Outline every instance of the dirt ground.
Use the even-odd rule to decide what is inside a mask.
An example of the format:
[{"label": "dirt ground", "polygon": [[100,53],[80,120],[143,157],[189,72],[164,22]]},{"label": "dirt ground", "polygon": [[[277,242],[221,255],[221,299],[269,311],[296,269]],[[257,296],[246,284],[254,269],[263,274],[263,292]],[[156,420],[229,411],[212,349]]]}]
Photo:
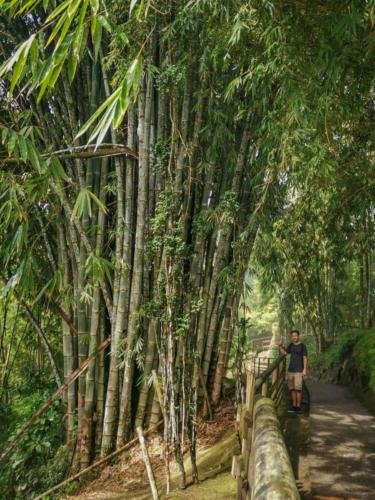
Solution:
[{"label": "dirt ground", "polygon": [[[220,500],[236,498],[236,483],[230,474],[232,457],[236,452],[238,445],[234,430],[234,410],[232,402],[228,402],[215,411],[213,422],[206,422],[201,418],[198,423],[198,433],[197,464],[201,483],[197,485],[190,484],[186,490],[178,490],[178,477],[176,469],[171,465],[171,482],[172,490],[168,498],[173,499],[188,498],[193,500],[214,498]],[[151,498],[145,469],[138,446],[135,446],[116,463],[109,465],[101,470],[100,475],[91,478],[80,488],[76,494],[64,498],[73,500],[110,499],[147,499]],[[167,498],[165,494],[165,467],[162,452],[162,441],[158,434],[147,440],[147,445],[154,474],[157,482],[160,498]],[[191,482],[191,472],[190,461],[186,452],[185,465],[188,483]]]}]

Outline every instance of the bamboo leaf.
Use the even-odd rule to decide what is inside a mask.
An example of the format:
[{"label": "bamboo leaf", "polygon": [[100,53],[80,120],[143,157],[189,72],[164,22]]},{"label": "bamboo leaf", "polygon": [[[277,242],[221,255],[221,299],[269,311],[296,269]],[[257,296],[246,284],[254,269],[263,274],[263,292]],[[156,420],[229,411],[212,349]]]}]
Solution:
[{"label": "bamboo leaf", "polygon": [[62,69],[66,58],[67,58],[71,45],[74,34],[70,33],[71,34],[67,35],[61,45],[51,57],[49,67],[48,65],[43,69],[47,69],[45,76],[43,73],[42,78],[39,82],[41,85],[37,98],[37,102],[39,102],[43,96],[47,88],[53,88]]},{"label": "bamboo leaf", "polygon": [[1,292],[0,299],[4,299],[8,294],[11,290],[15,288],[19,282],[23,272],[25,261],[22,261],[15,274],[10,278]]},{"label": "bamboo leaf", "polygon": [[114,101],[104,114],[103,118],[100,121],[95,128],[89,139],[89,143],[93,141],[97,138],[96,145],[99,146],[103,140],[107,132],[110,127],[115,115],[117,103],[117,101]]},{"label": "bamboo leaf", "polygon": [[93,192],[89,191],[88,192],[88,193],[90,197],[100,210],[104,212],[105,213],[107,213],[107,210],[105,205],[104,204]]},{"label": "bamboo leaf", "polygon": [[21,157],[25,162],[28,158],[28,153],[27,142],[23,136],[19,136],[18,140],[19,144],[20,151],[21,155]]},{"label": "bamboo leaf", "polygon": [[74,17],[74,15],[78,8],[81,3],[82,0],[76,0],[75,2],[73,1],[70,5],[67,10],[67,13],[69,17]]},{"label": "bamboo leaf", "polygon": [[56,53],[61,44],[64,42],[67,33],[74,19],[74,15],[78,8],[80,2],[78,2],[74,5],[71,13],[68,12],[63,18],[65,18],[65,21],[60,34],[59,38],[56,43],[54,51],[54,53]]},{"label": "bamboo leaf", "polygon": [[10,155],[12,154],[15,148],[18,138],[17,134],[14,131],[10,130],[9,133],[8,140],[7,144],[8,152]]},{"label": "bamboo leaf", "polygon": [[116,129],[120,126],[127,111],[131,102],[130,96],[128,95],[124,95],[126,96],[121,96],[121,98],[116,107],[114,118],[114,128]]},{"label": "bamboo leaf", "polygon": [[30,58],[31,68],[34,75],[36,74],[36,70],[39,63],[39,53],[37,39],[35,39],[32,44],[30,50]]},{"label": "bamboo leaf", "polygon": [[1,127],[1,132],[2,142],[5,146],[7,137],[10,130],[6,127]]},{"label": "bamboo leaf", "polygon": [[33,167],[39,172],[40,172],[40,163],[39,156],[31,141],[27,141],[28,158],[30,161]]},{"label": "bamboo leaf", "polygon": [[41,64],[40,65],[36,73],[37,74],[34,74],[32,79],[28,82],[29,86],[28,95],[30,95],[44,79],[50,68],[50,60],[46,60]]},{"label": "bamboo leaf", "polygon": [[47,89],[49,82],[49,78],[52,76],[53,66],[50,71],[49,70],[43,81],[37,97],[37,103],[39,103],[44,94],[46,89]]},{"label": "bamboo leaf", "polygon": [[45,46],[48,47],[52,42],[55,38],[58,33],[66,21],[66,20],[71,22],[68,17],[66,13],[63,15],[62,15],[58,22],[56,24],[47,41]]},{"label": "bamboo leaf", "polygon": [[69,6],[73,1],[74,0],[67,0],[61,4],[47,17],[46,22],[47,23],[48,23],[54,19],[56,17],[62,12],[68,8]]},{"label": "bamboo leaf", "polygon": [[95,61],[97,60],[101,42],[102,36],[102,26],[99,22],[98,23],[96,18],[94,18],[93,23],[92,21],[91,28],[92,40],[94,48],[94,55]]},{"label": "bamboo leaf", "polygon": [[78,63],[78,60],[72,49],[69,54],[67,65],[68,76],[69,84],[73,81],[76,71]]},{"label": "bamboo leaf", "polygon": [[77,135],[75,139],[79,138],[81,136],[94,124],[97,119],[118,97],[121,90],[119,87],[98,109],[81,128]]},{"label": "bamboo leaf", "polygon": [[26,11],[27,10],[31,11],[39,4],[41,0],[30,0],[27,2],[18,10],[17,15],[19,15]]},{"label": "bamboo leaf", "polygon": [[85,52],[86,47],[89,33],[88,27],[85,25],[83,25],[82,33],[81,34],[80,43],[78,49],[79,49],[78,56],[79,60],[81,60]]},{"label": "bamboo leaf", "polygon": [[102,25],[103,29],[112,34],[114,33],[117,35],[124,45],[126,45],[130,42],[125,32],[122,28],[118,26],[114,23],[108,18],[104,16],[100,15],[99,14],[96,18],[98,22]]},{"label": "bamboo leaf", "polygon": [[90,0],[91,7],[94,14],[94,15],[98,13],[100,4],[99,0]]},{"label": "bamboo leaf", "polygon": [[16,64],[15,72],[19,73],[16,79],[13,75],[12,81],[13,89],[16,84],[24,66],[31,47],[35,39],[35,35],[31,35],[24,43],[20,45],[13,55],[1,66],[0,71],[0,78],[6,74],[4,73],[10,72],[15,64]]},{"label": "bamboo leaf", "polygon": [[35,304],[42,298],[46,291],[48,291],[51,295],[54,290],[61,290],[62,278],[62,271],[61,269],[57,269],[55,273],[53,274],[52,278],[48,280],[46,284],[42,287],[40,291],[36,297],[33,301],[33,304]]},{"label": "bamboo leaf", "polygon": [[138,1],[139,0],[131,0],[130,4],[129,13],[130,14],[131,14],[135,7]]},{"label": "bamboo leaf", "polygon": [[13,210],[13,204],[11,200],[8,200],[1,204],[0,209],[0,215],[2,218],[4,222],[5,227],[7,227],[11,219],[12,214]]},{"label": "bamboo leaf", "polygon": [[48,165],[48,169],[52,176],[58,179],[61,179],[66,181],[69,180],[64,168],[60,161],[56,156],[52,156],[49,160],[47,164]]},{"label": "bamboo leaf", "polygon": [[93,142],[96,138],[96,146],[100,145],[104,138],[111,125],[114,116],[116,105],[111,106],[104,115],[103,118],[98,125],[97,125],[89,139],[89,142]]},{"label": "bamboo leaf", "polygon": [[65,60],[64,58],[61,62],[54,70],[51,77],[48,82],[48,86],[49,88],[53,88],[59,76],[64,65]]},{"label": "bamboo leaf", "polygon": [[103,115],[91,134],[88,142],[93,142],[96,138],[96,146],[100,145],[111,125],[118,127],[122,122],[125,114],[131,102],[131,99],[136,97],[139,87],[143,69],[141,57],[138,57],[133,60],[121,85],[100,107],[88,121],[83,126],[75,138],[79,137],[90,128],[101,115]]},{"label": "bamboo leaf", "polygon": [[72,218],[80,218],[84,215],[88,215],[91,219],[92,213],[90,193],[88,189],[82,188],[79,193],[76,200],[73,210],[72,214]]},{"label": "bamboo leaf", "polygon": [[25,65],[27,58],[27,54],[25,50],[25,48],[20,54],[20,55],[15,65],[12,77],[10,88],[10,93],[12,94],[14,90],[15,86],[20,78],[20,77],[25,66]]}]

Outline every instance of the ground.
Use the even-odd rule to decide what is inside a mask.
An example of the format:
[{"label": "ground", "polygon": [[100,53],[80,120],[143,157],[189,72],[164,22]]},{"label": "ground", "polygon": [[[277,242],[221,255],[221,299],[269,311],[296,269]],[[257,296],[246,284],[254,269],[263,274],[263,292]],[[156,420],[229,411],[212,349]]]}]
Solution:
[{"label": "ground", "polygon": [[[238,442],[234,429],[234,410],[233,403],[229,401],[215,412],[213,422],[206,422],[200,419],[198,427],[198,469],[201,482],[197,485],[191,485],[185,490],[178,490],[178,475],[172,471],[172,491],[168,498],[173,499],[206,500],[214,498],[217,500],[236,499],[236,482],[230,475],[231,464],[233,455],[237,453]],[[151,498],[144,466],[138,447],[136,446],[120,459],[118,463],[105,467],[98,477],[88,481],[75,495],[64,498],[75,500],[85,500],[98,499],[103,500],[140,499],[145,500]],[[159,436],[155,436],[147,442],[153,469],[161,498],[166,498],[165,494],[164,463],[162,456],[161,440]],[[185,460],[188,482],[191,481],[191,469],[189,459],[187,455]]]}]

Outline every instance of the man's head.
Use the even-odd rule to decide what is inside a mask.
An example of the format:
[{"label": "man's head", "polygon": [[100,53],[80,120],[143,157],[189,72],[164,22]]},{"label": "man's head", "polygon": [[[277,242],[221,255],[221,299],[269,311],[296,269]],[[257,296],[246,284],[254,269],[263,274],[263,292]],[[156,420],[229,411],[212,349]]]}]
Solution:
[{"label": "man's head", "polygon": [[289,333],[291,334],[291,338],[293,343],[298,343],[300,340],[300,332],[297,330],[293,330]]}]

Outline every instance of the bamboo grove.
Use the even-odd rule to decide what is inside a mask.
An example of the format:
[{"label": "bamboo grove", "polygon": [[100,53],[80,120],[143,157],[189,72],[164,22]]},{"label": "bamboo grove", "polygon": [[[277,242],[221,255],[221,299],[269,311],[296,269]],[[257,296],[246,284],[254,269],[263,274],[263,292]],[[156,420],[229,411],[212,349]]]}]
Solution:
[{"label": "bamboo grove", "polygon": [[[28,96],[25,109],[21,103],[14,116],[29,124],[20,131],[3,127],[3,139],[9,153],[20,157],[19,163],[5,163],[3,181],[8,183],[3,211],[8,255],[6,265],[29,301],[36,300],[29,292],[41,290],[38,299],[56,310],[61,320],[65,380],[109,334],[111,338],[110,356],[102,352],[65,394],[67,440],[75,450],[75,461],[85,468],[96,454],[104,455],[128,439],[135,425],[151,425],[159,420],[161,412],[156,393],[149,388],[152,368],[158,370],[164,393],[165,438],[180,465],[183,485],[182,445],[187,431],[194,461],[195,421],[203,380],[214,403],[218,403],[223,375],[228,357],[229,331],[238,299],[236,289],[240,283],[253,236],[243,215],[255,205],[255,196],[250,198],[253,178],[249,162],[251,115],[245,112],[235,121],[230,116],[234,106],[241,112],[240,102],[228,104],[227,119],[213,94],[229,83],[230,75],[221,74],[219,79],[212,79],[210,36],[193,27],[185,38],[205,36],[200,45],[207,45],[206,54],[198,54],[197,45],[186,68],[178,66],[182,48],[173,47],[175,24],[165,41],[160,33],[163,27],[156,24],[142,55],[149,69],[137,75],[139,88],[135,102],[130,104],[124,127],[106,133],[104,139],[114,148],[121,143],[135,154],[82,159],[78,154],[67,161],[53,153],[46,158],[37,151],[55,151],[69,147],[81,126],[109,95],[105,60],[101,50],[96,60],[86,56],[71,84],[63,74],[51,92],[36,103]],[[239,234],[247,235],[240,243]]]},{"label": "bamboo grove", "polygon": [[[245,272],[259,227],[267,216],[276,217],[286,195],[285,175],[301,158],[295,159],[296,148],[309,139],[297,135],[298,118],[285,113],[285,102],[293,99],[293,112],[302,105],[290,91],[290,70],[305,86],[314,69],[307,65],[306,82],[297,65],[308,63],[295,58],[295,66],[281,71],[283,58],[290,47],[283,34],[296,12],[292,2],[283,15],[281,5],[261,2],[179,2],[138,2],[64,1],[20,1],[0,2],[2,68],[0,74],[2,148],[1,153],[1,278],[4,296],[11,295],[40,338],[58,387],[91,355],[88,369],[63,391],[65,435],[77,468],[86,468],[96,456],[104,456],[130,439],[136,426],[152,426],[163,416],[166,451],[179,465],[182,488],[187,483],[182,458],[188,442],[195,481],[198,477],[195,460],[197,414],[220,400]],[[59,320],[63,362],[60,367],[43,327],[43,318],[36,310]],[[358,6],[361,22],[367,27],[372,6]],[[163,393],[160,402],[151,377],[155,369]],[[301,21],[290,35],[296,38],[305,30]],[[325,137],[325,131],[316,130],[318,137]],[[351,53],[342,65],[351,64]],[[97,350],[107,341],[107,349]]]}]

